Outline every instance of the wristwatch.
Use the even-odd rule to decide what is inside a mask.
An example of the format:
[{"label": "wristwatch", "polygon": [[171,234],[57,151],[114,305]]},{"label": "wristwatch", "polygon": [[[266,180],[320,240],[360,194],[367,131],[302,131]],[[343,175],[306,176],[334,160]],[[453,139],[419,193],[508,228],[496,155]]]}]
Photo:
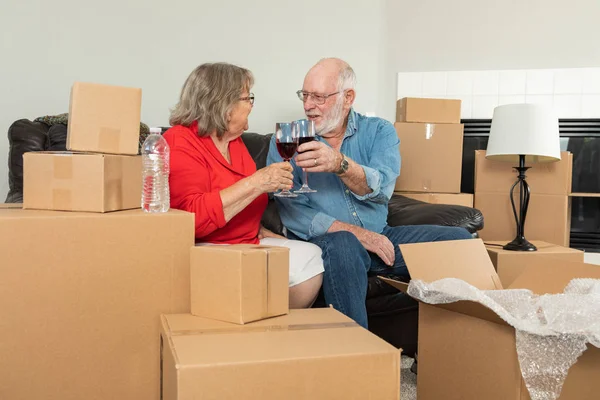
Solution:
[{"label": "wristwatch", "polygon": [[339,169],[336,172],[337,175],[341,175],[347,171],[349,167],[349,163],[344,154],[343,153],[339,153],[342,155],[342,158]]}]

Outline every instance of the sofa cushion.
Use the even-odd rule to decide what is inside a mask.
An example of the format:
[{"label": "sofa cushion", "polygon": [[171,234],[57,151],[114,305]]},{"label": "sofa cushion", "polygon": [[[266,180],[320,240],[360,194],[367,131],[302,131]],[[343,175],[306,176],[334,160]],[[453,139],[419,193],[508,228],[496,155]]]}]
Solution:
[{"label": "sofa cushion", "polygon": [[434,225],[463,227],[471,233],[475,233],[483,228],[483,216],[481,212],[475,208],[455,205],[432,204],[409,198],[395,193],[389,203],[388,225],[392,226],[409,225]]}]

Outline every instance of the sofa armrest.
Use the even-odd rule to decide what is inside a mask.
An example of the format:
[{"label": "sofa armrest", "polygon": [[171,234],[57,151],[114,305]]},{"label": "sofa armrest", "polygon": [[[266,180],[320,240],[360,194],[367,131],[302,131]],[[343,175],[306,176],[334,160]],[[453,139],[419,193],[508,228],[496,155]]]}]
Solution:
[{"label": "sofa armrest", "polygon": [[394,194],[389,203],[388,225],[392,226],[413,225],[430,225],[453,226],[463,227],[471,233],[475,233],[483,228],[483,215],[479,210],[470,207],[454,205],[432,204],[409,198],[398,194]]}]

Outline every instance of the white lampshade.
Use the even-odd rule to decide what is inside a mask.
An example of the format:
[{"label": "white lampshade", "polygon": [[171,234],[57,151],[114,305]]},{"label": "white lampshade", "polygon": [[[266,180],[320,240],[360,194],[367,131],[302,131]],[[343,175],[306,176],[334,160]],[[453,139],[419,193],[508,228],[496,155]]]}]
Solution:
[{"label": "white lampshade", "polygon": [[560,161],[560,142],[558,118],[550,107],[539,104],[510,104],[496,107],[494,111],[486,154],[486,158],[501,161],[519,162],[519,155],[526,155],[526,163]]}]

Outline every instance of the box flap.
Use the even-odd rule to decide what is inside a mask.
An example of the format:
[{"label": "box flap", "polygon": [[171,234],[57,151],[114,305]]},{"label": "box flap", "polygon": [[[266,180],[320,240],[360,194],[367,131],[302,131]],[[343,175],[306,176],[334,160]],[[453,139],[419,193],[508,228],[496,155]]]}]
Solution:
[{"label": "box flap", "polygon": [[585,278],[600,279],[600,266],[581,262],[565,261],[550,254],[546,255],[540,253],[538,256],[529,258],[522,274],[517,277],[514,282],[510,285],[509,289],[528,289],[537,294],[553,294],[562,293],[567,285],[572,279],[579,278]]},{"label": "box flap", "polygon": [[484,244],[481,239],[466,239],[466,240],[420,243],[399,245],[401,251],[412,279],[417,279],[427,282],[431,282],[445,278],[459,278],[481,290],[503,289],[500,280],[494,268]]},{"label": "box flap", "polygon": [[482,304],[469,301],[458,301],[458,302],[446,304],[439,304],[433,306],[440,308],[481,319],[491,322],[503,325],[509,325],[493,311]]},{"label": "box flap", "polygon": [[[481,304],[468,301],[460,301],[454,303],[431,305],[437,307],[482,319],[495,323],[506,325],[506,322],[499,317],[496,313]],[[408,284],[403,282],[381,276],[378,276],[379,279],[389,284],[404,293],[408,293]]]},{"label": "box flap", "polygon": [[382,276],[378,276],[379,279],[385,282],[404,293],[408,294],[408,284],[403,282],[398,281],[393,279]]}]

